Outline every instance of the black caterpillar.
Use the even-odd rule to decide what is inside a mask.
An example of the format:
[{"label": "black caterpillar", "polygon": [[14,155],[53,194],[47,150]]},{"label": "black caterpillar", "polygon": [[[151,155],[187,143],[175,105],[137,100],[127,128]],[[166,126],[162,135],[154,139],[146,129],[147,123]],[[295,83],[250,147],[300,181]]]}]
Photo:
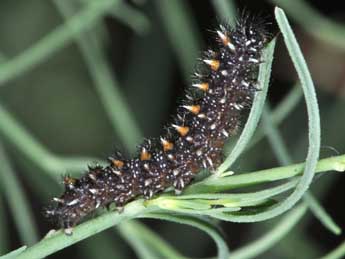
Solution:
[{"label": "black caterpillar", "polygon": [[165,133],[158,139],[146,140],[139,148],[139,155],[131,159],[126,159],[118,152],[108,158],[110,165],[90,167],[86,174],[79,179],[64,177],[65,191],[60,198],[53,198],[54,204],[46,211],[46,215],[57,223],[60,227],[65,229],[65,234],[72,234],[72,228],[84,217],[100,207],[108,207],[112,202],[119,208],[139,196],[149,199],[155,194],[172,187],[178,192],[185,188],[199,171],[204,168],[213,171],[220,165],[223,159],[222,150],[226,140],[236,133],[241,124],[241,117],[244,111],[250,107],[257,88],[257,76],[263,48],[267,42],[267,33],[262,22],[251,19],[247,15],[239,20],[234,27],[221,25],[215,34],[217,43],[215,49],[206,51],[202,60],[202,64],[195,75],[196,79],[182,104],[178,108],[173,123],[165,129]]}]

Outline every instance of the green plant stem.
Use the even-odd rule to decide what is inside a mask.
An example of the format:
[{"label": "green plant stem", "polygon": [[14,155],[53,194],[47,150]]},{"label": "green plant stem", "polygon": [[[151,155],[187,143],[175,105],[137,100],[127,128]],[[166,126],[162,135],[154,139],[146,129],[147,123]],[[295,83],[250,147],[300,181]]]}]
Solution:
[{"label": "green plant stem", "polygon": [[[142,203],[143,201],[139,199],[127,205],[122,213],[110,212],[103,214],[96,218],[90,220],[75,227],[74,232],[72,236],[67,236],[60,231],[48,238],[43,239],[38,243],[22,252],[16,259],[41,258],[53,253],[101,231],[118,224],[124,220],[135,218],[154,211],[155,208],[149,207],[144,207]],[[224,177],[221,179],[213,179],[207,182],[221,185],[225,182],[231,187],[254,184],[270,181],[280,180],[292,177],[300,174],[305,166],[306,164],[302,163],[283,167],[273,168],[235,176]],[[345,171],[345,155],[341,155],[320,160],[317,165],[316,172],[324,172],[332,170],[339,171]],[[193,185],[188,190],[193,189]]]},{"label": "green plant stem", "polygon": [[[149,228],[143,224],[139,224],[138,221],[129,221],[121,224],[117,227],[120,232],[122,232],[122,236],[126,237],[129,239],[137,238],[138,244],[133,244],[132,246],[138,245],[145,244],[155,250],[159,253],[161,257],[168,259],[185,259],[187,258],[180,254],[173,248]],[[154,258],[159,258],[159,256],[158,256]]]},{"label": "green plant stem", "polygon": [[321,259],[339,259],[344,258],[345,254],[345,241],[342,243],[335,249],[328,254],[320,258]]},{"label": "green plant stem", "polygon": [[231,24],[229,25],[234,26],[236,21],[236,17],[237,17],[235,4],[233,0],[212,0],[212,3],[218,15],[226,24]]},{"label": "green plant stem", "polygon": [[7,224],[7,220],[5,210],[5,200],[3,196],[4,196],[2,192],[0,192],[0,226],[1,224],[0,233],[0,255],[4,254],[8,249],[9,247],[8,231]]},{"label": "green plant stem", "polygon": [[45,257],[68,246],[69,246],[88,237],[120,223],[124,220],[127,220],[132,218],[143,212],[146,208],[142,204],[142,200],[138,200],[129,204],[128,204],[122,213],[114,212],[106,213],[98,217],[88,221],[82,224],[75,228],[72,236],[68,236],[63,233],[63,231],[59,231],[43,239],[38,243],[31,247],[27,249],[22,253],[17,256],[16,259],[24,259],[33,258],[37,259]]},{"label": "green plant stem", "polygon": [[[132,115],[132,112],[120,90],[119,84],[114,74],[111,70],[102,51],[100,44],[96,39],[91,37],[91,34],[80,34],[76,36],[76,41],[80,49],[95,85],[96,90],[99,96],[112,125],[119,137],[130,151],[134,152],[139,142],[142,138],[142,135]],[[58,0],[54,2],[60,12],[68,22],[73,12],[69,1],[62,1]],[[73,31],[77,28],[70,27],[70,30]],[[117,109],[114,109],[114,104],[116,104]]]},{"label": "green plant stem", "polygon": [[123,223],[117,226],[117,228],[121,235],[133,249],[138,257],[138,258],[145,259],[151,259],[158,258],[157,254],[155,252],[150,245],[148,247],[138,235],[138,230],[139,229],[135,228],[135,224],[127,224],[131,222],[123,222]]},{"label": "green plant stem", "polygon": [[22,242],[27,245],[31,245],[38,241],[38,234],[36,230],[35,225],[34,218],[23,190],[18,180],[6,154],[0,142],[0,162],[1,166],[0,170],[1,184],[0,182],[1,189],[8,202],[15,224],[19,232],[20,237]]},{"label": "green plant stem", "polygon": [[3,107],[0,102],[0,135],[2,135],[5,141],[12,145],[23,154],[31,161],[36,165],[37,165],[46,172],[53,178],[56,180],[59,179],[62,168],[68,168],[72,171],[80,170],[81,168],[85,168],[86,164],[85,161],[94,161],[90,158],[64,158],[56,156],[49,151],[42,145],[31,135],[27,132],[23,126],[19,124],[15,118]]},{"label": "green plant stem", "polygon": [[201,38],[197,32],[196,25],[194,21],[190,12],[190,9],[186,1],[180,0],[170,1],[172,0],[159,0],[155,2],[160,13],[162,24],[165,28],[165,30],[168,34],[169,39],[176,54],[181,68],[187,82],[190,82],[191,77],[190,76],[193,66],[201,48],[199,42],[202,42]]},{"label": "green plant stem", "polygon": [[[25,50],[17,56],[0,65],[0,86],[5,84],[8,81],[20,75],[38,64],[43,62],[51,55],[64,46],[79,33],[88,29],[96,22],[104,16],[115,4],[119,2],[119,0],[104,0],[100,1],[93,1],[83,10],[68,21],[66,25],[61,25],[42,39],[29,48]],[[70,26],[75,29],[72,31],[70,30]]]},{"label": "green plant stem", "polygon": [[146,213],[143,217],[165,220],[181,224],[186,224],[199,229],[205,232],[213,239],[217,246],[218,250],[218,254],[217,259],[228,259],[229,255],[229,251],[226,243],[221,232],[212,224],[208,221],[202,218],[195,216],[177,214],[163,213]]},{"label": "green plant stem", "polygon": [[143,12],[139,11],[132,7],[128,4],[124,2],[119,2],[119,3],[115,9],[111,11],[112,15],[118,20],[123,22],[138,34],[143,35],[145,35],[150,29],[151,24],[149,19]]},{"label": "green plant stem", "polygon": [[[271,117],[272,121],[275,125],[279,125],[283,120],[285,120],[297,105],[303,97],[303,93],[302,89],[299,84],[295,84],[293,88],[289,93],[279,104],[272,112]],[[261,124],[260,126],[256,131],[251,141],[246,148],[246,151],[250,149],[261,140],[266,136]]]},{"label": "green plant stem", "polygon": [[[292,165],[261,170],[255,172],[249,173],[244,173],[236,175],[232,175],[227,177],[212,178],[210,177],[202,181],[203,182],[196,183],[186,188],[186,190],[182,193],[187,194],[214,192],[219,192],[232,189],[237,188],[244,186],[249,186],[254,184],[258,184],[276,181],[285,179],[300,175],[305,167],[305,163],[300,163]],[[319,160],[315,169],[315,173],[319,173],[331,170],[342,172],[345,170],[345,155],[340,155]]]},{"label": "green plant stem", "polygon": [[263,253],[280,241],[283,237],[289,233],[292,229],[300,220],[305,213],[308,208],[304,205],[300,205],[294,209],[285,216],[283,218],[275,227],[263,236],[247,245],[233,251],[230,258],[233,259],[244,259],[257,258],[258,255]]},{"label": "green plant stem", "polygon": [[296,188],[291,195],[289,195],[286,199],[275,206],[254,215],[242,215],[233,217],[232,221],[241,222],[254,222],[266,220],[272,218],[281,214],[292,208],[303,196],[303,195],[308,189],[312,181],[319,156],[320,144],[320,121],[319,110],[314,85],[302,53],[283,10],[279,8],[275,8],[275,12],[276,20],[281,31],[288,51],[298,75],[304,94],[307,107],[308,119],[308,130],[309,128],[308,137],[309,145],[304,172]]},{"label": "green plant stem", "polygon": [[274,3],[285,10],[288,14],[293,19],[309,33],[318,39],[319,39],[328,44],[335,46],[344,50],[345,48],[345,26],[341,24],[335,22],[325,17],[319,13],[306,2],[308,1],[298,0],[289,1],[281,0],[270,0]]}]

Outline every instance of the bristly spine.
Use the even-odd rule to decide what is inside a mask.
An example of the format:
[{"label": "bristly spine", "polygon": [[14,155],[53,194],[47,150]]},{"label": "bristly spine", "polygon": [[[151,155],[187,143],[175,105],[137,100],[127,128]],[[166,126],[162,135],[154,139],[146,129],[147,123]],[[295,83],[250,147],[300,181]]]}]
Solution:
[{"label": "bristly spine", "polygon": [[98,166],[90,167],[83,177],[76,179],[69,177],[64,178],[65,191],[60,198],[53,198],[53,205],[45,212],[47,216],[55,221],[60,227],[65,229],[65,234],[72,234],[72,228],[81,220],[99,207],[107,207],[114,202],[118,209],[139,196],[148,199],[172,186],[178,194],[187,186],[201,169],[208,169],[213,172],[221,163],[223,159],[222,150],[227,139],[236,133],[241,124],[241,117],[244,111],[250,107],[257,88],[257,77],[262,51],[267,41],[267,33],[264,28],[263,23],[254,21],[245,15],[234,27],[222,25],[215,31],[216,45],[214,49],[205,52],[200,70],[195,73],[196,79],[189,91],[198,94],[187,95],[182,105],[178,107],[173,123],[166,127],[164,134],[157,139],[146,140],[139,148],[139,154],[131,159],[126,159],[119,153],[111,155],[108,166]]}]

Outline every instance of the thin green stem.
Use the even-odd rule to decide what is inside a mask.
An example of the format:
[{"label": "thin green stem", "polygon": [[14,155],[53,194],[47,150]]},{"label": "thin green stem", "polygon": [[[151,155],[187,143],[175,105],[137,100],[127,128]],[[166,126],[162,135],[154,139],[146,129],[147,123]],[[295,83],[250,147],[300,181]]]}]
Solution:
[{"label": "thin green stem", "polygon": [[328,254],[320,258],[321,259],[339,259],[344,258],[345,254],[345,241],[339,245],[336,249],[332,251]]},{"label": "thin green stem", "polygon": [[[152,247],[146,245],[138,234],[138,229],[137,229],[135,224],[131,224],[131,222],[125,222],[123,223],[118,225],[117,228],[121,235],[133,249],[138,257],[138,258],[145,259],[150,259],[159,258],[158,256],[152,248]],[[142,225],[137,224],[140,226]]]},{"label": "thin green stem", "polygon": [[[305,167],[305,163],[298,163],[298,164],[261,170],[255,172],[249,173],[244,173],[225,177],[213,178],[210,177],[202,181],[203,182],[196,183],[186,188],[186,190],[182,193],[187,194],[214,192],[218,192],[255,184],[270,182],[281,180],[289,178],[300,175]],[[319,173],[331,170],[342,172],[345,170],[345,155],[341,155],[327,158],[319,160],[315,169],[315,173]]]},{"label": "thin green stem", "polygon": [[236,17],[237,17],[235,4],[233,0],[212,0],[212,3],[219,17],[225,22],[233,26],[235,25]]},{"label": "thin green stem", "polygon": [[[272,111],[271,118],[274,124],[278,125],[288,117],[303,97],[303,92],[301,86],[300,88],[300,84],[296,84],[286,97],[282,100],[276,108]],[[261,140],[266,136],[261,124],[259,127],[255,133],[251,141],[246,148],[246,151],[250,149]]]},{"label": "thin green stem", "polygon": [[300,205],[294,209],[290,212],[275,226],[268,232],[263,236],[256,240],[251,242],[250,244],[242,247],[237,250],[233,251],[230,258],[233,259],[244,259],[257,258],[258,255],[266,251],[277,243],[292,230],[292,229],[300,220],[307,211],[307,207],[304,205]]},{"label": "thin green stem", "polygon": [[25,128],[21,125],[18,122],[0,103],[0,135],[2,135],[5,141],[11,144],[18,150],[28,159],[41,168],[43,171],[48,173],[48,175],[57,180],[61,172],[61,168],[69,168],[73,171],[79,170],[86,167],[85,161],[93,161],[92,159],[82,158],[61,158],[53,154],[49,151],[34,138],[31,134],[27,132]]},{"label": "thin green stem", "polygon": [[121,224],[116,228],[122,232],[122,236],[127,237],[129,240],[135,236],[141,244],[142,243],[147,244],[148,246],[157,251],[160,256],[167,259],[187,259],[179,253],[172,247],[149,228],[142,224],[137,221],[128,221]]},{"label": "thin green stem", "polygon": [[24,244],[31,245],[38,241],[38,234],[36,229],[33,215],[23,190],[10,163],[5,151],[0,142],[0,176],[2,180],[0,183],[1,189],[8,202],[14,221],[19,233],[21,240]]},{"label": "thin green stem", "polygon": [[[123,221],[137,217],[141,217],[146,214],[148,215],[158,209],[154,207],[144,207],[141,198],[135,201],[128,204],[122,213],[110,212],[103,214],[96,218],[90,220],[75,227],[74,232],[72,236],[67,236],[61,231],[59,231],[51,236],[52,237],[45,238],[38,243],[22,252],[16,259],[41,258],[53,253],[108,228],[118,224]],[[209,180],[207,184],[222,185],[226,181],[230,187],[241,186],[245,184],[251,185],[266,182],[290,178],[300,174],[305,166],[305,163],[281,167],[273,168],[235,176],[232,176]],[[343,155],[320,160],[317,165],[316,172],[324,172],[332,170],[339,171],[345,171],[345,155]],[[230,186],[231,182],[234,186]]]},{"label": "thin green stem", "polygon": [[[283,139],[279,131],[276,127],[271,119],[270,111],[267,104],[263,116],[263,126],[271,146],[278,160],[281,165],[287,165],[293,163],[292,159],[288,151],[286,146],[283,142]],[[322,224],[328,229],[335,234],[340,234],[341,230],[321,205],[308,190],[304,195],[303,199],[315,216],[315,217],[319,219]]]},{"label": "thin green stem", "polygon": [[184,75],[187,82],[190,82],[190,75],[196,59],[201,48],[199,42],[202,42],[200,37],[197,32],[196,26],[189,9],[186,1],[180,0],[170,1],[172,0],[160,0],[155,2],[159,10],[163,26],[164,26],[170,40],[172,47],[176,54]]},{"label": "thin green stem", "polygon": [[308,1],[298,0],[291,1],[279,0],[270,0],[274,3],[285,10],[288,14],[293,19],[309,33],[315,37],[327,43],[342,49],[345,49],[345,25],[337,23],[325,17],[319,13],[306,2]]},{"label": "thin green stem", "polygon": [[[76,41],[80,49],[95,85],[96,90],[99,96],[112,125],[119,137],[124,143],[127,148],[133,152],[138,143],[142,139],[142,135],[137,125],[123,94],[121,93],[119,84],[111,70],[107,62],[99,42],[95,39],[91,37],[91,34],[78,34],[76,37]],[[60,12],[68,22],[73,12],[70,3],[67,1],[54,1],[55,4]],[[70,31],[74,31],[78,28],[70,27]]]},{"label": "thin green stem", "polygon": [[[81,11],[68,21],[67,24],[60,26],[29,48],[25,50],[17,56],[0,65],[0,86],[5,84],[8,81],[18,76],[32,68],[36,65],[43,62],[51,55],[64,46],[70,41],[79,33],[88,29],[96,22],[102,18],[105,14],[109,12],[119,0],[104,0],[100,1],[92,1],[85,9]],[[71,26],[74,30],[70,30]]]},{"label": "thin green stem", "polygon": [[63,233],[63,231],[59,231],[43,239],[36,244],[30,247],[17,256],[16,259],[24,259],[33,258],[37,259],[45,257],[51,254],[64,248],[80,241],[90,236],[100,232],[108,228],[118,224],[125,220],[131,219],[141,213],[146,209],[142,204],[142,200],[138,200],[127,205],[123,212],[119,214],[118,212],[112,212],[106,213],[98,217],[88,221],[82,224],[75,228],[72,236],[68,236]]},{"label": "thin green stem", "polygon": [[0,232],[0,255],[4,254],[8,249],[9,247],[9,241],[8,237],[9,231],[7,227],[7,220],[5,211],[3,208],[5,208],[5,200],[4,196],[2,192],[0,192],[0,206],[1,210],[0,208],[0,225],[1,225]]}]

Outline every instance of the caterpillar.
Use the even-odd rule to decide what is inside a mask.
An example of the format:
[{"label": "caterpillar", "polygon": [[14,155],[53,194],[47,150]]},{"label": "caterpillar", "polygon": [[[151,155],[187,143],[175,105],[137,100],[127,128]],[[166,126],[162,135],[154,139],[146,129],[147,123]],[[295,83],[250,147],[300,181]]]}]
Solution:
[{"label": "caterpillar", "polygon": [[248,110],[258,89],[257,81],[259,65],[262,61],[262,51],[268,40],[268,35],[263,22],[252,19],[248,15],[243,17],[233,26],[222,24],[214,32],[215,43],[213,49],[206,50],[194,75],[193,83],[186,93],[184,99],[178,107],[172,123],[164,129],[164,133],[159,138],[147,139],[139,147],[138,155],[131,159],[125,159],[119,151],[108,157],[109,164],[105,166],[96,165],[88,168],[87,172],[79,179],[65,176],[63,180],[65,191],[59,198],[54,198],[49,208],[44,213],[69,235],[73,233],[73,228],[85,217],[100,207],[107,207],[114,203],[117,208],[121,208],[130,201],[142,195],[146,200],[172,186],[176,193],[180,193],[193,179],[198,172],[204,168],[214,172],[223,160],[223,147],[227,139],[236,134],[241,125],[241,121],[244,111]]}]

